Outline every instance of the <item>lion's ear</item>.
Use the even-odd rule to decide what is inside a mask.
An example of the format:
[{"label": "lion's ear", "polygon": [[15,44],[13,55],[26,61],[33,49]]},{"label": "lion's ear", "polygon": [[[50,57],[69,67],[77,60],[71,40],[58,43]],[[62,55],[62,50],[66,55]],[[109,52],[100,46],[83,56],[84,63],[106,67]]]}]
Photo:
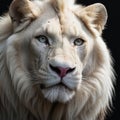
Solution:
[{"label": "lion's ear", "polygon": [[107,17],[107,12],[105,6],[103,4],[99,3],[96,3],[85,7],[81,10],[80,9],[79,13],[77,9],[77,13],[76,13],[79,18],[90,28],[92,26],[98,31],[99,31],[101,35],[102,30],[103,30],[107,20],[108,15]]},{"label": "lion's ear", "polygon": [[14,28],[14,31],[17,32],[21,30],[29,24],[32,20],[36,18],[38,14],[38,9],[36,5],[35,7],[35,5],[32,1],[28,0],[13,0],[13,1],[10,6],[9,10],[9,14],[12,20]]}]

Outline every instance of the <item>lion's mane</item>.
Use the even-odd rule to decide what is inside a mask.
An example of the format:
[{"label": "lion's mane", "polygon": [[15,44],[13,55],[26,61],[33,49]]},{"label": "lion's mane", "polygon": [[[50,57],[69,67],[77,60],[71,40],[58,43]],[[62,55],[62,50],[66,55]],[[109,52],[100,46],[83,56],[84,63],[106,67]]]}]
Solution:
[{"label": "lion's mane", "polygon": [[[37,12],[39,9],[35,7],[36,3],[32,6],[32,1],[26,0],[15,0],[16,2],[15,4],[13,3],[10,8],[9,13],[4,16],[0,18],[0,120],[60,120],[103,120],[106,113],[110,106],[112,102],[113,89],[114,73],[113,75],[112,61],[110,53],[106,45],[101,36],[102,30],[105,24],[102,20],[98,19],[95,15],[92,15],[88,13],[86,19],[83,14],[87,14],[84,12],[78,13],[79,9],[83,9],[84,7],[76,5],[74,12],[78,18],[76,19],[81,19],[91,35],[94,36],[95,41],[92,50],[89,54],[89,60],[85,64],[83,72],[82,71],[83,76],[81,84],[79,90],[77,91],[72,99],[65,103],[57,102],[51,102],[43,97],[43,96],[37,87],[33,87],[34,85],[29,80],[33,79],[30,75],[31,72],[27,70],[29,58],[24,57],[26,56],[34,51],[27,50],[27,45],[20,39],[24,39],[27,41],[26,35],[25,34],[30,32],[27,28],[28,25],[34,26],[34,22],[38,15],[42,14],[42,12]],[[67,2],[66,3],[62,0],[51,0],[49,1],[36,1],[38,5],[43,6],[43,11],[47,9],[44,4],[47,4],[47,7],[50,7],[50,3],[55,9],[55,11],[64,11],[63,8],[69,6],[74,7],[72,0],[70,4],[66,6]],[[93,19],[90,19],[90,15],[98,20],[91,23],[95,24],[90,26],[88,21],[93,21]],[[18,2],[20,5],[22,9],[14,7],[14,6]],[[21,32],[21,38],[18,38],[17,35],[13,35],[13,34]],[[101,4],[97,4],[98,8],[104,7]],[[94,25],[96,24],[103,23],[102,25],[96,26]],[[22,20],[18,22],[23,16],[26,17]],[[26,22],[27,17],[31,20]],[[97,7],[93,9],[88,9],[88,11],[96,9]],[[19,46],[18,42],[21,42],[21,46]],[[25,21],[24,25],[21,23]],[[14,44],[12,41],[15,39]],[[17,14],[18,11],[20,14]],[[23,13],[26,15],[21,14]]]}]

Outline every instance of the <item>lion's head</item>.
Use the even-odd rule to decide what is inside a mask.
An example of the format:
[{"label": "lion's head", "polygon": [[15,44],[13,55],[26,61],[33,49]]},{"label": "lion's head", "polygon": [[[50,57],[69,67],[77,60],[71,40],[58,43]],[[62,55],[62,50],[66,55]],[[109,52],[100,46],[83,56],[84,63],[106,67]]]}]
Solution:
[{"label": "lion's head", "polygon": [[[28,111],[32,112],[35,116],[39,116],[41,120],[54,119],[56,120],[58,115],[59,117],[60,120],[64,116],[66,120],[80,119],[81,120],[93,120],[97,118],[100,113],[104,113],[109,104],[111,100],[112,92],[113,85],[112,84],[113,75],[110,55],[105,43],[101,36],[102,31],[107,20],[107,13],[105,8],[103,4],[98,3],[84,7],[79,5],[75,5],[73,0],[69,1],[61,0],[46,0],[42,1],[36,0],[32,1],[26,0],[14,0],[10,6],[9,15],[2,18],[0,24],[3,28],[0,32],[0,54],[1,52],[0,61],[0,93],[1,99],[3,95],[10,98],[6,104],[13,104],[10,106],[17,106],[21,105],[25,106]],[[56,109],[57,113],[52,109],[56,108],[51,106],[56,103],[66,107],[62,107],[59,115],[58,114],[59,110],[58,105]],[[63,108],[65,109],[67,115],[63,112]],[[54,115],[50,118],[50,113]],[[42,114],[44,110],[46,113]],[[45,108],[48,107],[48,110]]]}]

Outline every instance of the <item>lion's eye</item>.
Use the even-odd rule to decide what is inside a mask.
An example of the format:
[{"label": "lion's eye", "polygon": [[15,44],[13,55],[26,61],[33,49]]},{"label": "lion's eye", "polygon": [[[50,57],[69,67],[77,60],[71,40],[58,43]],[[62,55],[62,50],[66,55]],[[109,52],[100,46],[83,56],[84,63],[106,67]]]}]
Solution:
[{"label": "lion's eye", "polygon": [[77,46],[81,46],[84,42],[84,40],[80,38],[78,38],[74,40],[74,45]]},{"label": "lion's eye", "polygon": [[47,44],[49,44],[48,38],[46,36],[42,35],[39,36],[35,38],[37,38],[39,42]]}]

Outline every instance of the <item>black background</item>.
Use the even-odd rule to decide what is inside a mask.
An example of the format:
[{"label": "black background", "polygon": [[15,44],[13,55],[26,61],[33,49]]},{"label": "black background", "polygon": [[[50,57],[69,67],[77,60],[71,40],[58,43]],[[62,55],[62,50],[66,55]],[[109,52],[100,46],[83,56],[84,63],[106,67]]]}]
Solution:
[{"label": "black background", "polygon": [[[94,3],[98,3],[96,2],[102,3],[106,6],[108,13],[108,19],[106,27],[103,33],[103,37],[105,40],[107,45],[110,50],[114,60],[114,67],[116,74],[116,79],[115,90],[115,94],[113,98],[113,103],[112,112],[109,112],[109,113],[106,120],[120,120],[120,91],[119,93],[120,89],[120,80],[119,82],[120,76],[120,50],[119,37],[120,33],[118,32],[120,32],[119,27],[120,29],[120,4],[116,2],[118,2],[118,0],[103,0],[105,1],[99,0],[77,0],[77,2],[82,4],[83,5],[88,5]],[[0,15],[1,15],[7,11],[10,3],[11,3],[12,0],[0,0]]]}]

